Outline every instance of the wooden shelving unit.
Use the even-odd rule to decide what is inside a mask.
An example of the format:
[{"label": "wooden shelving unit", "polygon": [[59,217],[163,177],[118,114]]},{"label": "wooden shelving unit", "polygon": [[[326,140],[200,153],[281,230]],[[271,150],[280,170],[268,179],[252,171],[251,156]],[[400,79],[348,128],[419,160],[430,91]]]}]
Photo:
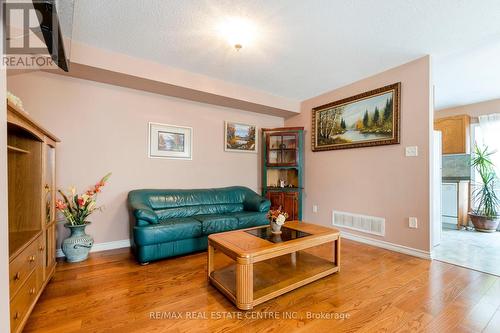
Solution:
[{"label": "wooden shelving unit", "polygon": [[8,188],[9,213],[8,217],[9,233],[9,254],[10,258],[9,269],[11,332],[21,332],[30,314],[46,285],[54,273],[56,264],[55,259],[55,155],[56,143],[60,141],[52,134],[39,125],[23,111],[8,102],[7,113]]},{"label": "wooden shelving unit", "polygon": [[8,151],[16,152],[20,153],[24,153],[28,154],[31,153],[27,150],[19,148],[13,146],[7,145]]},{"label": "wooden shelving unit", "polygon": [[285,128],[263,129],[262,188],[262,195],[268,198],[271,202],[272,209],[281,208],[289,214],[289,220],[302,220],[303,168],[303,134],[304,130],[301,126],[293,128]]}]

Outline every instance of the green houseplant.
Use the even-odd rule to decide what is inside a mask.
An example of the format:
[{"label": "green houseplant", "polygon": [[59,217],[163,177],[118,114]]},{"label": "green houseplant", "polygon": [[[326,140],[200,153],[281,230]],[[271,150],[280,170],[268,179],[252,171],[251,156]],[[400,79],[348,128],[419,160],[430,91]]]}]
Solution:
[{"label": "green houseplant", "polygon": [[56,209],[62,213],[66,220],[65,227],[70,230],[70,236],[62,241],[62,250],[65,255],[68,262],[79,262],[87,259],[90,250],[94,242],[92,236],[86,234],[85,229],[90,223],[87,219],[92,213],[102,208],[96,206],[96,201],[98,193],[100,193],[102,188],[111,175],[109,172],[97,184],[93,186],[83,194],[78,194],[73,186],[69,193],[65,193],[61,190],[58,191],[62,198],[56,201]]},{"label": "green houseplant", "polygon": [[474,151],[474,155],[471,161],[472,167],[476,170],[479,175],[480,180],[474,184],[474,188],[472,192],[472,199],[475,205],[475,209],[470,212],[469,215],[474,226],[477,231],[486,232],[495,232],[498,227],[500,221],[498,215],[499,211],[500,201],[496,192],[496,188],[498,183],[498,178],[496,174],[494,165],[491,159],[491,155],[495,153],[490,151],[486,146],[482,148],[476,145]]}]

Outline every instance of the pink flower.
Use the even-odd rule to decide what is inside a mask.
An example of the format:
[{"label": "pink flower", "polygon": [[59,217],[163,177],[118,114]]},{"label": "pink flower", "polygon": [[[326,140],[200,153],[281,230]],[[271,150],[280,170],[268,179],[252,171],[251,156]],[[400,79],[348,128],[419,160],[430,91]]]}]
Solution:
[{"label": "pink flower", "polygon": [[61,210],[59,211],[66,209],[67,207],[67,206],[63,201],[58,199],[55,204],[56,205],[56,209]]},{"label": "pink flower", "polygon": [[82,197],[78,197],[77,202],[80,207],[84,205],[84,199]]}]

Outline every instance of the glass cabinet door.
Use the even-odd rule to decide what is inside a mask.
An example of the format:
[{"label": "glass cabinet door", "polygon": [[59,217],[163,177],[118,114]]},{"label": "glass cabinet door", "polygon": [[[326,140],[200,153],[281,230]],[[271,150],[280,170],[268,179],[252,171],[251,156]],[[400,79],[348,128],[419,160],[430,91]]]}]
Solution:
[{"label": "glass cabinet door", "polygon": [[275,150],[270,150],[268,153],[268,164],[277,164],[281,163],[282,157],[281,151]]},{"label": "glass cabinet door", "polygon": [[296,150],[284,150],[282,156],[282,164],[293,165],[297,164],[296,163]]},{"label": "glass cabinet door", "polygon": [[44,188],[45,222],[46,224],[51,223],[55,218],[55,167],[55,148],[47,145],[45,147],[44,184]]},{"label": "glass cabinet door", "polygon": [[272,166],[295,166],[297,163],[297,159],[298,139],[297,134],[293,133],[272,133],[268,135],[266,140],[267,146],[267,165]]},{"label": "glass cabinet door", "polygon": [[269,138],[268,148],[271,149],[280,149],[280,147],[282,143],[282,136],[280,135],[270,135]]},{"label": "glass cabinet door", "polygon": [[296,135],[283,135],[282,140],[284,150],[285,149],[296,149],[297,147],[297,139]]}]

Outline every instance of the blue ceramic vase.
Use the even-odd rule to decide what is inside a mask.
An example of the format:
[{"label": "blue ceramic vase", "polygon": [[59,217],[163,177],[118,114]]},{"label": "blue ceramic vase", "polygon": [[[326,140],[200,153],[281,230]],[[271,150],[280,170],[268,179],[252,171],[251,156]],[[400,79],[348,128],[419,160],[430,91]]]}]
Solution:
[{"label": "blue ceramic vase", "polygon": [[70,230],[70,236],[62,242],[62,250],[65,255],[68,262],[80,262],[86,260],[88,257],[89,252],[93,245],[94,241],[92,237],[85,232],[85,228],[92,223],[88,222],[82,225],[73,225],[66,223],[64,226]]}]

